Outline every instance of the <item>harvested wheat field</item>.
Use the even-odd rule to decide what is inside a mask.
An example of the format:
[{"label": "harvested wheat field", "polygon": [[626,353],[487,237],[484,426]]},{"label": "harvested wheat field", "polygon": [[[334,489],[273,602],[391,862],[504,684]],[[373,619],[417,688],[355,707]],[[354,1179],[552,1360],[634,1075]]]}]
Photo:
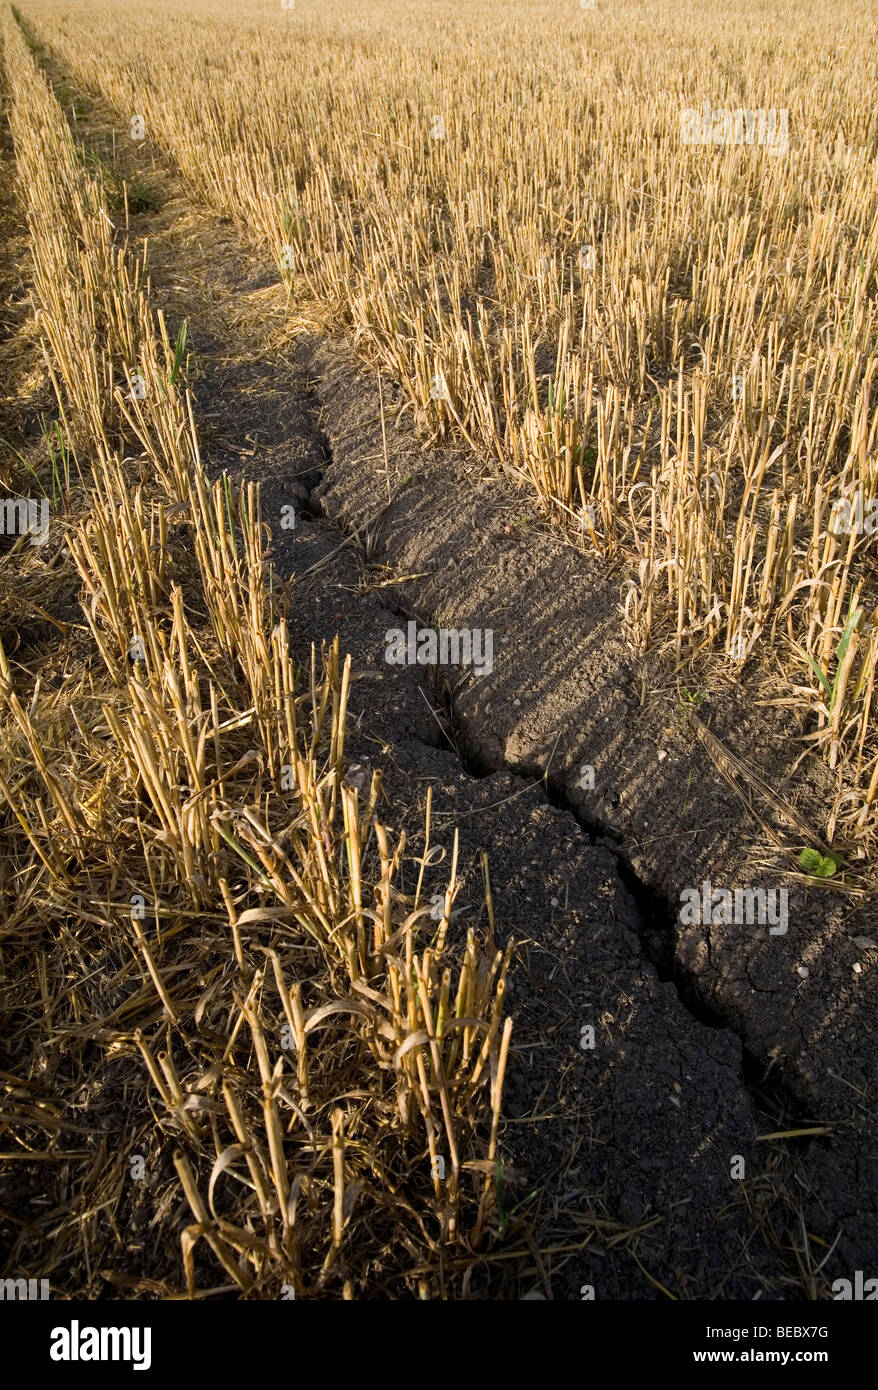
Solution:
[{"label": "harvested wheat field", "polygon": [[476,0],[25,0],[2,9],[2,337],[0,355],[0,1285],[5,1299],[231,1303],[271,1300],[606,1301],[727,1304],[713,1316],[816,1323],[788,1304],[878,1298],[878,538],[878,9],[848,0],[708,8],[691,0]]}]

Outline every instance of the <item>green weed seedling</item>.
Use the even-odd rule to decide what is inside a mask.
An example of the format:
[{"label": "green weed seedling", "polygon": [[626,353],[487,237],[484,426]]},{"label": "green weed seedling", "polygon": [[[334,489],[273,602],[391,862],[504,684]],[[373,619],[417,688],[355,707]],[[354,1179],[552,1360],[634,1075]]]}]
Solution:
[{"label": "green weed seedling", "polygon": [[843,856],[831,851],[827,854],[823,854],[819,851],[804,847],[799,854],[799,862],[805,871],[812,876],[818,878],[829,878],[834,876],[839,868],[843,867],[844,861]]}]

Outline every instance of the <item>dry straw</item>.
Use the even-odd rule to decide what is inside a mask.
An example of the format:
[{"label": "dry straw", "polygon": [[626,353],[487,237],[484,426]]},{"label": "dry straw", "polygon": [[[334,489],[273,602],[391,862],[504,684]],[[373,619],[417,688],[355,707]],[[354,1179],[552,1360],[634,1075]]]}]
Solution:
[{"label": "dry straw", "polygon": [[[221,1280],[242,1296],[450,1294],[461,1275],[440,1273],[448,1260],[474,1264],[497,1234],[494,1204],[501,1097],[511,1026],[502,1009],[513,943],[499,950],[493,935],[452,943],[448,928],[459,881],[456,844],[439,920],[423,899],[428,847],[410,863],[417,824],[392,839],[379,818],[380,774],[364,792],[348,776],[346,713],[352,671],[334,643],[297,668],[282,607],[271,595],[258,488],[203,476],[191,397],[176,373],[166,325],[151,309],[141,268],[115,240],[101,185],[84,174],[62,113],[8,14],[3,37],[12,93],[11,119],[30,232],[39,322],[64,424],[88,477],[66,523],[69,563],[81,585],[82,622],[53,660],[72,674],[62,690],[44,665],[11,664],[0,644],[0,790],[4,860],[15,883],[16,910],[4,925],[0,1018],[23,1079],[4,1108],[8,1144],[30,1160],[56,1161],[55,1114],[32,1105],[28,1086],[55,1082],[62,1116],[94,1046],[125,1065],[124,1135],[117,1157],[81,1161],[72,1178],[90,1213],[123,1201],[125,1155],[138,1145],[159,1183],[172,1184],[192,1218],[171,1228],[181,1243],[185,1292],[195,1297]],[[85,1219],[86,1284],[95,1279]],[[34,958],[41,987],[38,1008],[31,997]]]}]

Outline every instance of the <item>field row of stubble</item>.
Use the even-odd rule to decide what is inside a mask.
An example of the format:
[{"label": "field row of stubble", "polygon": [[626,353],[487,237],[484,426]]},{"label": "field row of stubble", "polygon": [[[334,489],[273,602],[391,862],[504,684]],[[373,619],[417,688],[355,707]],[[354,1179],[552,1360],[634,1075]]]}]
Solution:
[{"label": "field row of stubble", "polygon": [[[501,1007],[510,954],[468,938],[454,950],[445,941],[457,881],[452,864],[445,899],[431,907],[421,900],[430,833],[420,861],[375,818],[381,779],[351,780],[344,750],[350,670],[335,647],[299,664],[289,650],[284,604],[264,559],[258,490],[205,479],[182,359],[150,305],[142,267],[115,239],[102,184],[83,163],[59,105],[7,10],[0,20],[17,170],[30,241],[36,324],[63,421],[49,462],[19,486],[43,488],[55,518],[47,545],[32,547],[22,535],[0,563],[0,784],[4,910],[0,1002],[4,1064],[4,1177],[39,1182],[39,1220],[18,1222],[9,1255],[13,1272],[33,1262],[59,1289],[95,1297],[105,1268],[117,1269],[140,1189],[150,1205],[149,1253],[128,1273],[127,1286],[166,1293],[182,1282],[168,1271],[180,1230],[188,1291],[222,1282],[246,1295],[446,1295],[496,1230],[494,1199],[500,1097],[511,1029]],[[432,1277],[442,1252],[445,1283]]]},{"label": "field row of stubble", "polygon": [[[401,382],[416,422],[431,433],[456,435],[511,474],[581,543],[623,563],[622,619],[637,646],[666,645],[679,665],[712,652],[730,668],[759,668],[756,689],[798,713],[807,742],[839,775],[827,836],[869,848],[878,827],[878,741],[873,700],[877,637],[873,498],[878,494],[878,404],[873,400],[878,252],[876,17],[851,3],[706,7],[699,3],[481,3],[243,4],[122,4],[29,4],[28,16],[80,82],[104,93],[124,119],[142,116],[147,137],[171,153],[195,195],[230,217],[281,265],[297,309],[352,332],[365,358]],[[753,112],[754,144],[685,141],[682,109],[704,105]],[[788,148],[771,148],[762,137],[773,119],[789,128]]]}]

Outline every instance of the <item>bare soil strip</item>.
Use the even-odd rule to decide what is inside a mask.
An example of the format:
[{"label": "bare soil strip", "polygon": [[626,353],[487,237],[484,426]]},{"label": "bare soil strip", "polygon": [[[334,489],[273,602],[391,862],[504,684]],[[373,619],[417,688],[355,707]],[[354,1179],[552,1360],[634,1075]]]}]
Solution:
[{"label": "bare soil strip", "polygon": [[[432,452],[393,434],[392,466],[405,486],[386,504],[377,391],[362,372],[352,388],[350,358],[321,344],[311,357],[332,454],[323,504],[338,526],[368,531],[374,552],[399,573],[419,575],[399,587],[405,604],[427,624],[494,629],[495,669],[448,690],[457,741],[470,765],[482,771],[502,767],[545,781],[555,804],[571,812],[594,842],[609,845],[640,906],[643,953],[696,1016],[733,1029],[743,1043],[742,1080],[763,1096],[767,1090],[799,1116],[795,1127],[831,1126],[832,1138],[813,1142],[804,1164],[819,1194],[808,1227],[839,1246],[847,1260],[865,1260],[878,1246],[878,1175],[865,1156],[874,1150],[876,975],[877,912],[873,893],[810,885],[796,869],[805,826],[819,845],[820,807],[811,784],[793,769],[798,750],[791,731],[733,685],[709,695],[680,689],[660,664],[635,659],[618,634],[619,581],[537,524],[521,537],[521,505],[503,483],[475,476],[467,459]],[[720,922],[686,925],[680,922],[681,892],[706,882],[718,887],[747,884],[788,890],[787,932]],[[566,900],[579,903],[582,885],[573,881]],[[831,1236],[826,1211],[839,1213]],[[729,753],[750,773],[742,778]]]}]

